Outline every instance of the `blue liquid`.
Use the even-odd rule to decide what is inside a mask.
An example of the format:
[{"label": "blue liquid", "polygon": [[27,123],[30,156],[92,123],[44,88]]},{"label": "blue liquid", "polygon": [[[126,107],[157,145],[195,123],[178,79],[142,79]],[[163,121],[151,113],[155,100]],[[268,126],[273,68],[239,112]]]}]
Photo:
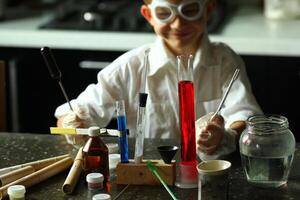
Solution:
[{"label": "blue liquid", "polygon": [[127,163],[129,162],[128,157],[128,138],[126,128],[126,117],[124,116],[118,116],[117,119],[118,129],[121,133],[120,138],[119,136],[119,141],[121,157],[121,162],[123,163]]}]

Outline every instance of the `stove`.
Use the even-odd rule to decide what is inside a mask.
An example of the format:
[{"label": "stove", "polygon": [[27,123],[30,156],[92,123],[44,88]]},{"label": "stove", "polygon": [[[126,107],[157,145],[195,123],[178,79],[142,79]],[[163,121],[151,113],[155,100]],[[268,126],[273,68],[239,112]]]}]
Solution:
[{"label": "stove", "polygon": [[[152,28],[139,12],[142,0],[135,1],[129,0],[69,0],[59,5],[56,10],[55,18],[40,26],[41,29],[50,29],[73,30],[107,31],[130,32],[153,32]],[[227,21],[228,16],[232,14],[232,8],[229,12],[228,0],[218,0],[217,8],[208,24],[208,32],[211,33],[220,31]]]},{"label": "stove", "polygon": [[80,2],[78,1],[70,1],[59,5],[56,11],[56,16],[50,21],[44,24],[39,28],[44,29],[83,30],[106,31],[136,32],[153,32],[151,27],[141,15],[139,11],[142,1],[133,2],[132,0],[104,0],[100,1],[90,0],[85,0]]}]

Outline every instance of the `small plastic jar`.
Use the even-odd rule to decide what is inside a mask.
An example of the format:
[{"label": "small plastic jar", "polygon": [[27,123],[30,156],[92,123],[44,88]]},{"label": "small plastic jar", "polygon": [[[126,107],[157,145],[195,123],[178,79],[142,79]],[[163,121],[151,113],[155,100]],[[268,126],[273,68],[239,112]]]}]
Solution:
[{"label": "small plastic jar", "polygon": [[102,194],[97,194],[93,196],[92,200],[111,200],[111,196],[109,194],[101,193]]},{"label": "small plastic jar", "polygon": [[100,173],[89,173],[86,177],[86,179],[88,186],[89,189],[94,190],[103,189],[103,184],[104,176]]},{"label": "small plastic jar", "polygon": [[110,175],[110,179],[113,180],[116,178],[116,172],[115,174],[116,168],[118,163],[121,162],[120,154],[109,154],[109,167]]},{"label": "small plastic jar", "polygon": [[110,154],[109,157],[109,168],[110,170],[114,170],[119,162],[121,161],[120,154]]},{"label": "small plastic jar", "polygon": [[119,147],[117,143],[107,143],[106,145],[108,148],[109,154],[114,154],[118,153],[119,149]]},{"label": "small plastic jar", "polygon": [[9,196],[9,199],[12,200],[25,200],[25,194],[26,190],[24,186],[22,185],[12,185],[14,186],[10,186],[7,191]]}]

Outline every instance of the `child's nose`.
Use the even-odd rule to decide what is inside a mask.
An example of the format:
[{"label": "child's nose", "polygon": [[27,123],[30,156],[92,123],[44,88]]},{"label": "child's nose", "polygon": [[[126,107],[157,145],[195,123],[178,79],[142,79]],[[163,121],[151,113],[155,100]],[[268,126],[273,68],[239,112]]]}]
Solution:
[{"label": "child's nose", "polygon": [[173,21],[172,21],[170,26],[172,27],[170,28],[176,28],[180,27],[186,23],[186,20],[181,17],[182,16],[176,15]]}]

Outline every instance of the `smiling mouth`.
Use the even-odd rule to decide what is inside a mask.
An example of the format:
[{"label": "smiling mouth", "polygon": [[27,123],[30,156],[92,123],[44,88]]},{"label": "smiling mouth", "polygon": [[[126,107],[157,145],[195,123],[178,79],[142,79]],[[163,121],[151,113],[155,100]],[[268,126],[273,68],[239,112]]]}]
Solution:
[{"label": "smiling mouth", "polygon": [[174,37],[179,38],[185,38],[189,36],[190,36],[190,32],[175,32],[177,33],[173,33]]}]

